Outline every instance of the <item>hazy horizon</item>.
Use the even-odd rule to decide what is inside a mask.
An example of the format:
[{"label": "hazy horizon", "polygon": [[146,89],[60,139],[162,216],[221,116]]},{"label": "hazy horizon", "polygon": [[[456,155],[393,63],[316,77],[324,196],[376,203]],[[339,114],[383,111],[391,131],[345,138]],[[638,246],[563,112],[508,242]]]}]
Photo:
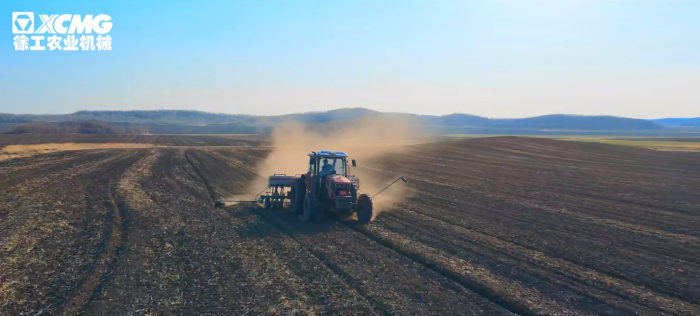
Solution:
[{"label": "hazy horizon", "polygon": [[[605,115],[647,119],[700,116],[700,19],[700,1],[571,0],[473,1],[275,1],[235,2],[214,1],[190,2],[151,2],[125,5],[118,1],[85,2],[12,0],[1,3],[0,14],[6,21],[4,43],[0,48],[0,113],[37,114],[64,114],[84,110],[125,110],[192,109],[216,113],[271,115],[360,107],[381,111],[434,115],[462,113],[494,118],[518,118],[552,114]],[[107,14],[112,17],[112,51],[15,51],[12,40],[10,13],[25,11],[43,14]]]},{"label": "hazy horizon", "polygon": [[[165,108],[161,109],[143,110],[136,109],[114,110],[80,110],[68,113],[39,113],[35,114],[31,113],[18,113],[0,112],[0,114],[25,115],[67,115],[82,111],[161,111],[198,111],[212,114],[233,115],[269,116],[302,114],[319,113],[338,110],[357,109],[363,109],[382,113],[393,114],[431,115],[433,114],[422,114],[407,112],[390,112],[380,111],[368,108],[358,107],[347,107],[345,108],[340,108],[318,111],[298,112],[294,112],[274,114],[251,114],[237,113],[215,112],[193,109],[167,109]],[[528,118],[551,115],[564,115],[587,116],[612,116],[610,115],[583,115],[564,113],[552,113],[546,114],[532,116],[516,117],[492,117],[482,116],[491,119],[517,119]],[[435,116],[442,116],[456,114],[472,115],[479,116],[479,115],[468,113],[460,113],[457,112],[453,113],[432,115]],[[687,117],[668,117],[661,117],[651,118],[647,120],[673,118],[698,118],[693,116]],[[616,117],[633,118],[635,117],[618,116]]]}]

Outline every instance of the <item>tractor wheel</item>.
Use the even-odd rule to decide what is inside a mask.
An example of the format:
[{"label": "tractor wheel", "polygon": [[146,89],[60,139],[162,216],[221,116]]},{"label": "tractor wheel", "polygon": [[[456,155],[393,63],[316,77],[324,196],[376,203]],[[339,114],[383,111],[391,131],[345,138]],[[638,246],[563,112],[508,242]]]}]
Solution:
[{"label": "tractor wheel", "polygon": [[273,209],[272,208],[272,203],[269,197],[268,197],[264,199],[264,209],[269,210]]},{"label": "tractor wheel", "polygon": [[367,224],[372,220],[373,216],[373,204],[370,196],[366,194],[362,194],[358,197],[357,212],[358,221],[363,224]]},{"label": "tractor wheel", "polygon": [[303,202],[306,191],[305,184],[303,179],[296,179],[293,183],[290,196],[290,212],[294,214],[298,214],[302,212],[303,208]]},{"label": "tractor wheel", "polygon": [[311,194],[312,193],[307,193],[304,198],[303,205],[303,213],[299,216],[302,221],[308,222],[312,222],[316,218],[316,214],[318,210],[316,197]]}]

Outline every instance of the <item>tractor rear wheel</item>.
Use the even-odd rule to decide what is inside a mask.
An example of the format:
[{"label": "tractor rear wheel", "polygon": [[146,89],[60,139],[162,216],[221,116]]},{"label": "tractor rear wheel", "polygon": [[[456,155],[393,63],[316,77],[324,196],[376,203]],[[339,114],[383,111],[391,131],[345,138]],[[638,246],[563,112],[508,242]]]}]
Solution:
[{"label": "tractor rear wheel", "polygon": [[306,191],[305,184],[303,179],[299,178],[294,180],[291,191],[290,198],[290,212],[294,214],[298,214],[302,212],[303,208],[304,198]]},{"label": "tractor rear wheel", "polygon": [[358,221],[363,224],[367,224],[372,220],[373,216],[373,204],[371,198],[368,194],[361,194],[358,198],[358,202],[356,211],[357,213]]},{"label": "tractor rear wheel", "polygon": [[311,194],[312,193],[307,193],[304,198],[303,205],[303,213],[299,216],[302,221],[308,222],[312,222],[317,216],[318,208],[316,197]]}]

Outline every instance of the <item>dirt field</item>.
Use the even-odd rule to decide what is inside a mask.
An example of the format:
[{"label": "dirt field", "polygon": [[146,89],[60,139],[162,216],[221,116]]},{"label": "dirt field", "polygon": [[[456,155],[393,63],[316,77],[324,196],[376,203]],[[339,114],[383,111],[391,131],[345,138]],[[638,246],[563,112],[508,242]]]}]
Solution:
[{"label": "dirt field", "polygon": [[370,225],[360,227],[352,220],[329,219],[321,223],[302,223],[285,211],[268,211],[242,204],[224,209],[213,208],[213,198],[240,193],[255,176],[255,164],[267,155],[269,148],[258,147],[105,149],[60,152],[0,162],[0,315],[31,314],[209,314],[232,315],[256,314],[437,315],[700,315],[700,153],[664,152],[603,144],[509,137],[495,137],[414,146],[410,154],[357,162],[364,168],[389,178],[402,174],[408,178],[413,197],[383,213]]},{"label": "dirt field", "polygon": [[700,152],[700,143],[698,138],[660,138],[656,139],[648,138],[631,138],[625,139],[603,138],[583,137],[579,138],[573,137],[575,138],[563,138],[566,140],[571,140],[587,142],[595,142],[605,144],[636,147],[664,151],[675,151]]},{"label": "dirt field", "polygon": [[265,135],[223,135],[219,136],[201,135],[110,135],[88,134],[0,134],[0,147],[11,145],[23,145],[57,143],[137,143],[170,146],[256,146],[265,144]]}]

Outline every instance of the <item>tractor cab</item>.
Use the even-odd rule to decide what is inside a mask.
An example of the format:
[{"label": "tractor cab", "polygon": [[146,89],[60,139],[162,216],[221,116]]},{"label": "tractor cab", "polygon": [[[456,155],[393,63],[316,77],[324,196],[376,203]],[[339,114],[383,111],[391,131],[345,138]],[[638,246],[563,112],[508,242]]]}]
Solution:
[{"label": "tractor cab", "polygon": [[348,157],[346,153],[338,151],[330,151],[325,150],[321,151],[308,153],[309,163],[307,171],[309,175],[338,175],[347,176],[348,172],[347,159]]},{"label": "tractor cab", "polygon": [[[351,183],[357,181],[351,181],[350,178],[356,178],[349,175],[348,156],[345,152],[324,150],[309,153],[309,162],[306,177],[307,187],[310,188],[312,187],[320,189],[319,191],[323,191],[328,187],[332,188],[339,187],[348,186],[348,190]],[[353,159],[351,162],[353,166],[357,166]],[[332,189],[329,193],[333,194]]]}]

